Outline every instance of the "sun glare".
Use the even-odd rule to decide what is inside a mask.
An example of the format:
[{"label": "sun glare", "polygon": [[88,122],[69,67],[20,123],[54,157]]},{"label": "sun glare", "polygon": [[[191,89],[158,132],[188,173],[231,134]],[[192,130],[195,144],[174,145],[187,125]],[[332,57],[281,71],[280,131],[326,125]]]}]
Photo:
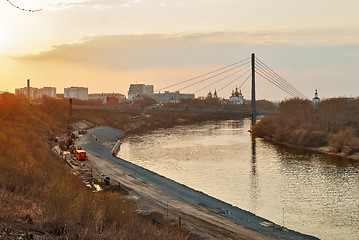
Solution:
[{"label": "sun glare", "polygon": [[7,38],[6,34],[1,33],[0,36],[0,55],[6,48],[6,46],[8,42],[8,36]]}]

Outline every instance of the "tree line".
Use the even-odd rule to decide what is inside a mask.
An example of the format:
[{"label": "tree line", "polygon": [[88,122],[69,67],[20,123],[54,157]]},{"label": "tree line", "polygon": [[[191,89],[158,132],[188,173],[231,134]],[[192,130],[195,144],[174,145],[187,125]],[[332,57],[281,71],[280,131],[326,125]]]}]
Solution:
[{"label": "tree line", "polygon": [[278,115],[270,116],[266,116],[261,119],[254,128],[254,133],[256,136],[263,137],[272,141],[292,145],[303,147],[321,147],[326,146],[330,147],[333,152],[342,152],[348,154],[353,154],[359,150],[359,98],[334,98],[323,100],[319,103],[314,105],[310,100],[300,99],[288,99],[280,103],[278,109]]}]

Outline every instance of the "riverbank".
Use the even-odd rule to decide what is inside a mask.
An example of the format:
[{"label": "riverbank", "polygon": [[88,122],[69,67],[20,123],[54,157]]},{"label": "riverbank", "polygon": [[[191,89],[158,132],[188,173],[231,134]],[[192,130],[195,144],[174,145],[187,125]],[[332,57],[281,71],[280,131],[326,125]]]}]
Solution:
[{"label": "riverbank", "polygon": [[315,147],[308,147],[300,146],[284,142],[279,141],[275,141],[272,139],[268,137],[259,137],[261,138],[267,142],[271,143],[271,144],[279,146],[283,146],[294,149],[304,150],[310,152],[320,153],[335,156],[352,160],[357,161],[359,161],[359,153],[357,152],[353,154],[351,154],[347,152],[338,152],[334,151],[332,147],[327,146]]},{"label": "riverbank", "polygon": [[162,224],[161,228],[154,224],[146,217],[135,213],[136,207],[134,203],[125,199],[120,191],[106,191],[94,192],[86,186],[78,175],[60,160],[60,156],[51,151],[52,147],[59,144],[59,139],[54,136],[67,135],[67,113],[68,105],[65,101],[48,98],[41,99],[35,104],[30,104],[26,99],[18,98],[9,94],[0,97],[0,202],[0,239],[132,239],[186,239],[177,227]]},{"label": "riverbank", "polygon": [[124,160],[112,156],[110,150],[108,142],[103,140],[98,136],[104,135],[102,130],[107,128],[100,127],[90,130],[88,135],[82,136],[78,142],[82,146],[89,152],[89,160],[86,164],[111,177],[111,180],[117,183],[129,190],[128,198],[136,202],[141,212],[151,213],[152,212],[157,212],[156,216],[162,216],[159,218],[170,218],[174,222],[181,220],[181,224],[192,233],[192,236],[199,236],[208,239],[316,239],[316,238],[305,235],[286,229],[271,222],[216,199],[200,192],[195,191],[185,186],[163,177],[155,173],[132,164]]},{"label": "riverbank", "polygon": [[338,156],[356,160],[359,160],[359,134],[358,130],[359,122],[357,116],[359,109],[357,108],[358,99],[342,98],[335,98],[325,100],[314,106],[311,101],[303,99],[292,99],[284,101],[279,104],[279,114],[274,116],[265,116],[257,123],[253,129],[253,134],[275,143],[294,147]]}]

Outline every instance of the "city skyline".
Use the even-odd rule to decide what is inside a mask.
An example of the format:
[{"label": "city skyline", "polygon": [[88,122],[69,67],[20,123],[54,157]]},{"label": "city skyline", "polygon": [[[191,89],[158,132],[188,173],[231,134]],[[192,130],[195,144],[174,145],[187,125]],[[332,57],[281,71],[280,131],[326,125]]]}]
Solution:
[{"label": "city skyline", "polygon": [[[290,1],[278,0],[270,3],[263,0],[251,1],[241,0],[181,1],[163,0],[133,1],[97,0],[38,0],[32,1],[14,0],[13,3],[24,8],[43,10],[35,13],[23,12],[13,7],[4,0],[0,2],[0,91],[8,90],[12,92],[30,78],[34,86],[55,86],[60,89],[70,86],[87,86],[95,92],[127,92],[130,83],[154,84],[158,89],[180,81],[185,80],[246,58],[253,52],[264,62],[308,97],[312,98],[316,88],[321,98],[339,97],[356,97],[359,85],[356,74],[356,69],[359,62],[359,27],[355,24],[359,19],[355,10],[359,8],[359,3],[354,1]],[[281,100],[291,97],[257,76],[258,89],[257,93],[258,99]],[[218,93],[220,97],[228,98],[233,88],[241,84],[241,80]],[[246,98],[250,99],[250,87],[247,82],[241,89]],[[195,94],[203,96],[217,87],[213,86]],[[197,91],[192,88],[185,92]]]}]

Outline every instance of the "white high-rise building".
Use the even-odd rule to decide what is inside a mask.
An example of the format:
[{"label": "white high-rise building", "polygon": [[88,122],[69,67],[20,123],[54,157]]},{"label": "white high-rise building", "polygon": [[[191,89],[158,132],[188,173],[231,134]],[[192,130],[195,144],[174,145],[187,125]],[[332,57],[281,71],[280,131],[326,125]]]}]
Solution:
[{"label": "white high-rise building", "polygon": [[51,97],[56,98],[56,88],[52,87],[44,87],[40,90],[42,90],[42,95],[48,96]]},{"label": "white high-rise building", "polygon": [[[42,98],[44,96],[46,96],[56,98],[56,88],[54,87],[45,87],[38,89],[40,88],[29,87],[31,88],[25,87],[23,88],[15,89],[15,95],[22,95],[27,97],[28,95],[29,94],[30,94],[29,97],[31,100]],[[28,90],[29,88],[29,92]]]},{"label": "white high-rise building", "polygon": [[84,100],[88,100],[88,88],[82,87],[69,87],[64,89],[64,98],[68,98]]}]

